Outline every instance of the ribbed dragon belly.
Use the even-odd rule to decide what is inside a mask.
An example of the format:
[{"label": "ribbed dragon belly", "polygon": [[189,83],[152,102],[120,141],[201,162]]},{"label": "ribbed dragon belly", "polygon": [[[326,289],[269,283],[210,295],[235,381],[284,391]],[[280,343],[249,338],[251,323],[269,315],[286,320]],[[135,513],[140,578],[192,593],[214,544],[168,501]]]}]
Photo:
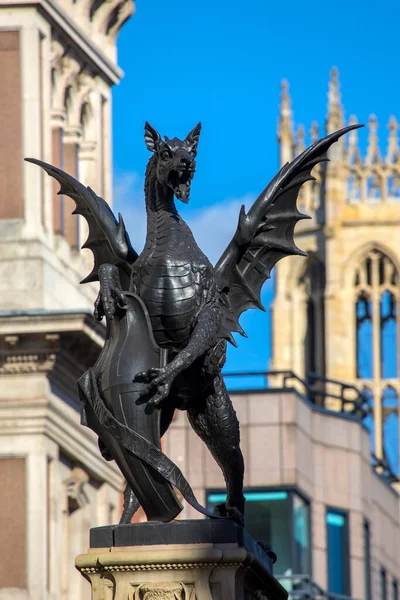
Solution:
[{"label": "ribbed dragon belly", "polygon": [[200,285],[201,280],[200,273],[193,270],[191,264],[181,265],[172,265],[152,266],[150,275],[145,267],[141,270],[140,278],[136,283],[138,294],[145,304],[150,316],[156,342],[162,347],[169,347],[178,349],[185,346],[188,340],[197,314],[200,306],[202,295]]}]

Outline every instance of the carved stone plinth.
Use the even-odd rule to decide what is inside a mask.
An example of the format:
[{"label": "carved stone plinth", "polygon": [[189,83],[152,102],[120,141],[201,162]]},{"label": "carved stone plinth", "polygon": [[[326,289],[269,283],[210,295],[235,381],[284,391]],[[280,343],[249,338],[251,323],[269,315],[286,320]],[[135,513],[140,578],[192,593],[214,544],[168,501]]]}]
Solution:
[{"label": "carved stone plinth", "polygon": [[[77,556],[76,567],[91,584],[93,600],[286,600],[287,593],[272,575],[272,560],[243,529],[232,522],[205,521],[178,521],[166,524],[156,523],[145,523],[94,529],[91,533],[91,547],[86,555]],[[96,547],[100,542],[109,540],[109,544],[102,547]],[[149,543],[143,544],[145,538]]]}]

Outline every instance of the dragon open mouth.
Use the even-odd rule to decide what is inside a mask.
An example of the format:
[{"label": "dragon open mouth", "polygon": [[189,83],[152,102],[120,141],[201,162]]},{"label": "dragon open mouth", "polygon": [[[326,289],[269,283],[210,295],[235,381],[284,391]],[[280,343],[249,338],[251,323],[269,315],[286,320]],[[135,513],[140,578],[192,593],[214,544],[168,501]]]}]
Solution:
[{"label": "dragon open mouth", "polygon": [[187,203],[189,200],[191,181],[193,177],[194,170],[186,169],[187,170],[176,171],[172,171],[169,176],[169,185],[178,199],[185,203]]}]

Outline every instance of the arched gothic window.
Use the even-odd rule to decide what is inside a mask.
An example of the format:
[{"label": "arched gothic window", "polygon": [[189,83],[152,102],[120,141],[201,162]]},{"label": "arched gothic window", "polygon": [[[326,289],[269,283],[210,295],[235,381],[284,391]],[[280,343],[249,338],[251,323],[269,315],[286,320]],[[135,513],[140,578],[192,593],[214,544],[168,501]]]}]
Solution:
[{"label": "arched gothic window", "polygon": [[372,451],[378,461],[379,468],[395,474],[399,474],[399,431],[398,427],[400,383],[398,369],[398,304],[400,300],[400,287],[399,272],[391,259],[378,249],[371,249],[356,269],[354,279],[355,294],[356,352],[356,377],[369,391],[368,398],[370,413],[365,422],[370,431]]},{"label": "arched gothic window", "polygon": [[365,380],[394,378],[398,377],[397,368],[397,303],[399,299],[399,274],[390,257],[375,249],[370,251],[355,272],[354,284],[356,293],[356,362],[357,378]]}]

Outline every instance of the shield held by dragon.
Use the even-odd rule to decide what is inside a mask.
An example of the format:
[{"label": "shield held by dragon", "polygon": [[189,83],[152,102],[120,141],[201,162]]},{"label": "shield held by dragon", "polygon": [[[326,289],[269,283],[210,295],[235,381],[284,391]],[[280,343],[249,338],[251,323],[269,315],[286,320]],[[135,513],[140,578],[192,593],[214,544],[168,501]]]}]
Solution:
[{"label": "shield held by dragon", "polygon": [[85,217],[89,227],[89,236],[84,246],[92,250],[94,257],[94,269],[83,282],[100,280],[100,292],[96,305],[95,316],[106,316],[107,332],[104,347],[95,365],[80,378],[78,387],[82,405],[82,421],[98,434],[100,448],[105,459],[115,460],[127,482],[122,522],[130,522],[133,513],[141,504],[149,520],[168,521],[176,517],[182,509],[173,488],[177,488],[188,502],[205,515],[214,516],[198,503],[189,484],[179,469],[161,450],[160,438],[170,426],[176,408],[186,407],[190,424],[207,446],[222,469],[227,487],[227,501],[216,508],[216,516],[227,516],[243,522],[244,507],[243,484],[244,465],[240,447],[239,425],[221,374],[227,341],[237,345],[231,333],[245,334],[239,323],[240,315],[249,308],[261,308],[261,289],[276,262],[286,256],[304,254],[294,243],[294,227],[299,220],[307,217],[298,211],[296,203],[301,186],[312,178],[311,171],[315,165],[328,159],[328,150],[342,135],[361,125],[353,125],[331,134],[315,143],[282,168],[246,213],[242,206],[236,232],[214,268],[198,247],[189,228],[177,211],[174,198],[185,203],[189,200],[201,125],[194,128],[184,140],[162,138],[150,125],[145,125],[145,141],[152,154],[146,170],[145,193],[148,224],[145,248],[139,256],[133,249],[121,215],[116,219],[107,203],[94,192],[60,169],[35,159],[25,159],[40,166],[61,184],[59,194],[66,194],[76,202],[76,213]]}]

